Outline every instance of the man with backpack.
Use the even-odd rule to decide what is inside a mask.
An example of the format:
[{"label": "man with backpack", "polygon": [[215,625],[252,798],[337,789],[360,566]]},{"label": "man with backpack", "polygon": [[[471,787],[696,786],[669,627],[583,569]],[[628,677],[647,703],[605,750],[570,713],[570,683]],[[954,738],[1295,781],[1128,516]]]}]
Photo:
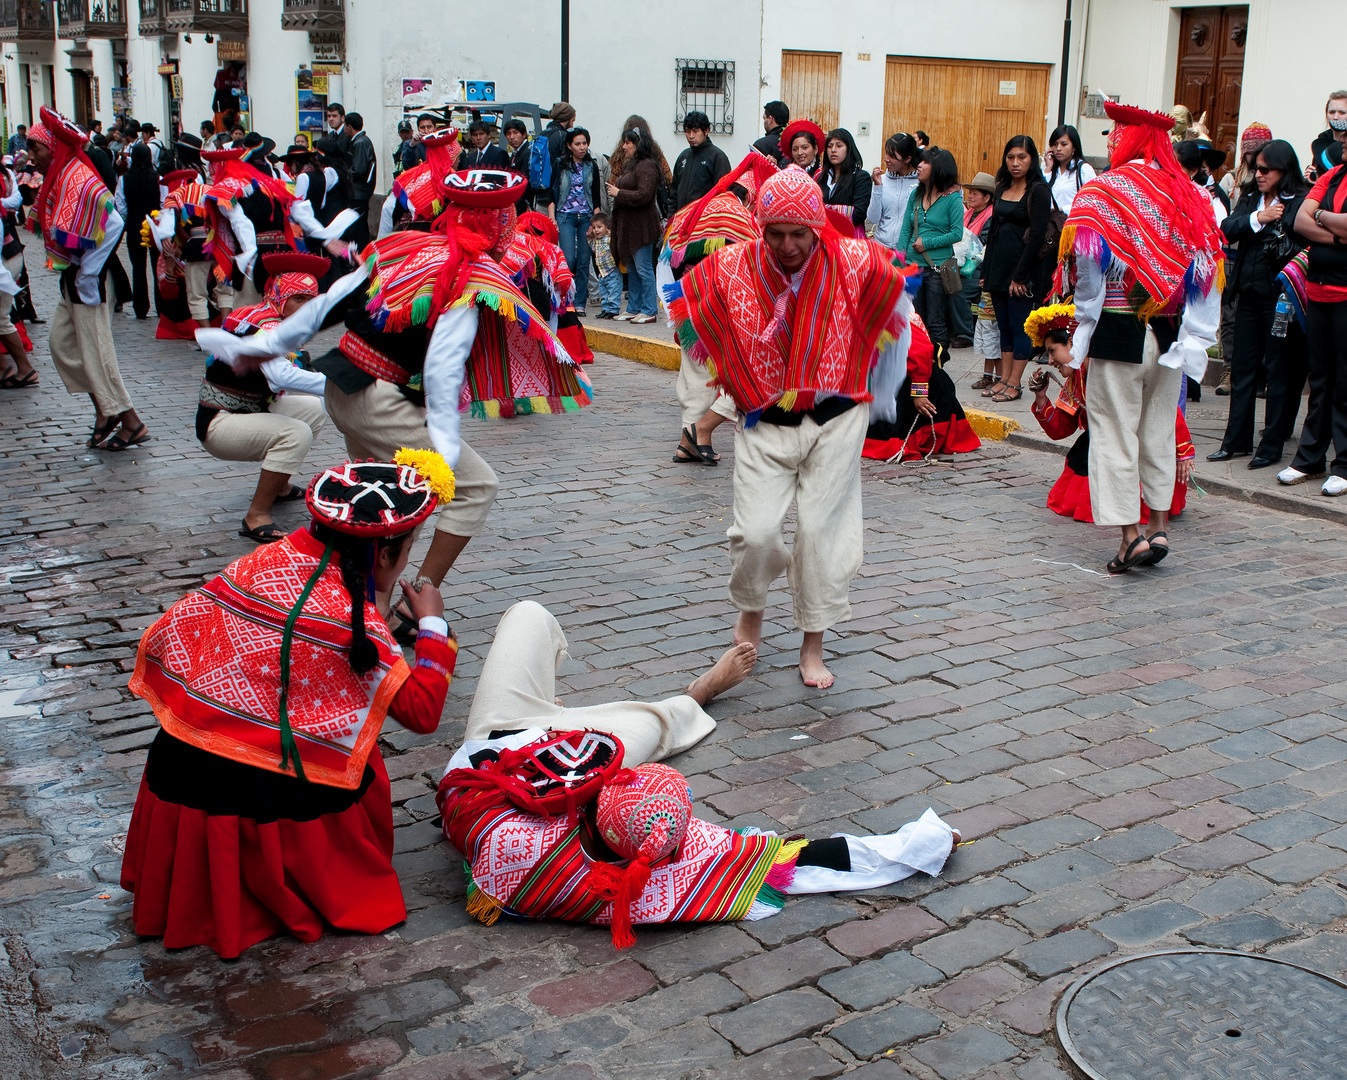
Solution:
[{"label": "man with backpack", "polygon": [[539,137],[534,140],[530,149],[528,178],[535,204],[544,206],[551,202],[554,173],[565,151],[565,138],[567,130],[576,123],[576,109],[568,102],[556,102],[548,113],[550,121]]}]

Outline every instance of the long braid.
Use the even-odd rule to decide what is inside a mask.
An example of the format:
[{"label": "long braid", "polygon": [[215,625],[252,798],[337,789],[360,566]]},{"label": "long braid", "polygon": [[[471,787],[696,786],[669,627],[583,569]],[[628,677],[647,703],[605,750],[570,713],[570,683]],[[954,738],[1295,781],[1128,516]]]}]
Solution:
[{"label": "long braid", "polygon": [[365,552],[360,549],[368,545],[342,546],[341,551],[341,577],[351,601],[351,616],[352,638],[348,659],[352,671],[361,676],[375,667],[379,660],[377,646],[367,635],[365,621],[367,574],[365,564]]}]

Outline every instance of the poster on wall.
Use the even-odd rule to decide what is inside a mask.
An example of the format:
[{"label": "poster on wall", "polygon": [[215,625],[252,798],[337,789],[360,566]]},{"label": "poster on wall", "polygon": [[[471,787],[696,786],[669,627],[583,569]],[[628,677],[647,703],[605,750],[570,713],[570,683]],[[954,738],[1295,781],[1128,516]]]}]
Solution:
[{"label": "poster on wall", "polygon": [[316,136],[322,133],[324,125],[324,114],[327,98],[327,79],[325,75],[317,75],[312,69],[300,68],[296,73],[297,97],[297,115],[296,132],[312,132]]},{"label": "poster on wall", "polygon": [[430,78],[408,78],[404,77],[402,95],[403,112],[408,113],[429,107],[438,103],[434,99],[434,80]]}]

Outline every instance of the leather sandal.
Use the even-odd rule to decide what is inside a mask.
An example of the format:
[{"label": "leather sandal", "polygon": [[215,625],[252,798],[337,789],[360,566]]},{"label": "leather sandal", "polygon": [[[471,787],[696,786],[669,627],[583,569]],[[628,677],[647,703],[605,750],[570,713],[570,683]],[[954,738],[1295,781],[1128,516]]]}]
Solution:
[{"label": "leather sandal", "polygon": [[1149,552],[1143,556],[1140,565],[1147,566],[1154,566],[1163,560],[1169,553],[1168,537],[1165,531],[1161,530],[1146,538],[1150,547]]},{"label": "leather sandal", "polygon": [[239,536],[252,540],[260,544],[266,544],[283,540],[286,534],[281,528],[271,522],[265,523],[250,529],[244,518],[240,525]]},{"label": "leather sandal", "polygon": [[1148,542],[1146,536],[1142,534],[1132,541],[1127,547],[1121,560],[1115,557],[1108,562],[1106,569],[1110,575],[1123,574],[1149,558],[1150,550],[1138,554],[1134,554],[1137,545],[1144,542]]}]

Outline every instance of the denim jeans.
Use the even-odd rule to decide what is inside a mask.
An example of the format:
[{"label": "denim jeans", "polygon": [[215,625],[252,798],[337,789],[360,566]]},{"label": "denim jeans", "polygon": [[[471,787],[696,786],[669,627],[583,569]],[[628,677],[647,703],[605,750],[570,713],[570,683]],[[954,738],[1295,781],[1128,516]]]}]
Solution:
[{"label": "denim jeans", "polygon": [[616,269],[607,275],[597,278],[598,288],[601,299],[601,314],[617,314],[621,311],[622,289],[622,274]]},{"label": "denim jeans", "polygon": [[591,213],[557,212],[556,217],[559,234],[559,245],[575,280],[574,308],[583,314],[588,298],[590,250],[587,234],[591,221]]},{"label": "denim jeans", "polygon": [[628,274],[628,288],[627,313],[635,315],[657,315],[656,294],[652,243],[638,249],[628,257],[625,264]]}]

